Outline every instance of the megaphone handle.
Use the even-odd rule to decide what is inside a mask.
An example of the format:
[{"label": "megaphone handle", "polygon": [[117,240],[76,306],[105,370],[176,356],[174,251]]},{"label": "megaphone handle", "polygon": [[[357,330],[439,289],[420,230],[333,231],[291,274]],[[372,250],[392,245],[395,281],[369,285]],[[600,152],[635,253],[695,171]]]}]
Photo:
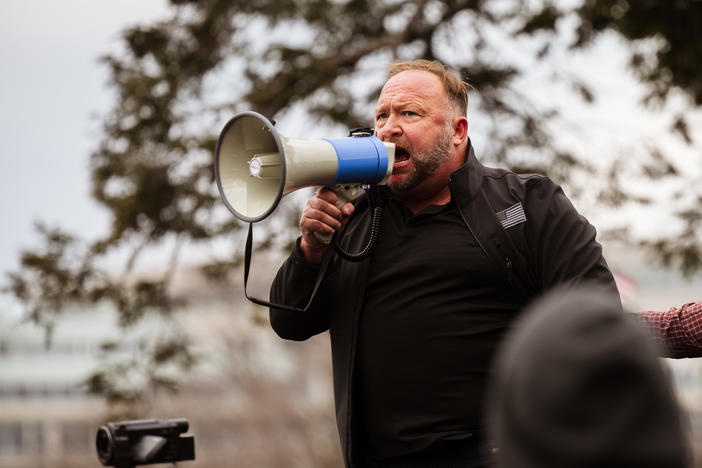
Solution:
[{"label": "megaphone handle", "polygon": [[[360,184],[336,184],[328,187],[337,194],[337,207],[340,209],[346,204],[356,199],[360,195],[361,189]],[[316,232],[314,234],[317,239],[324,244],[330,244],[333,234],[324,234]]]}]

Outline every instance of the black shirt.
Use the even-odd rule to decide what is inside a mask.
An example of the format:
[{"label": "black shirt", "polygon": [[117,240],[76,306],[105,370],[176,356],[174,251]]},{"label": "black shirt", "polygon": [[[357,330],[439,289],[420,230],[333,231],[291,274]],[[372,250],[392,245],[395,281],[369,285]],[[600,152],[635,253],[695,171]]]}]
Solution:
[{"label": "black shirt", "polygon": [[489,260],[463,222],[454,204],[431,206],[414,216],[402,204],[389,200],[379,241],[373,255],[367,281],[365,301],[360,324],[356,373],[357,433],[366,439],[365,453],[375,460],[409,454],[423,449],[440,439],[460,438],[480,429],[484,387],[491,359],[498,341],[520,306],[520,301],[507,286],[503,271]]}]

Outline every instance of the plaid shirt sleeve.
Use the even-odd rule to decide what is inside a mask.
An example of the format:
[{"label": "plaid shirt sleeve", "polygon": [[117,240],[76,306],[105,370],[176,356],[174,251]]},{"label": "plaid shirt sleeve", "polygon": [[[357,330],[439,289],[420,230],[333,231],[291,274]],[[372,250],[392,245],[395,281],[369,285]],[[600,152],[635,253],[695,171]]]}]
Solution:
[{"label": "plaid shirt sleeve", "polygon": [[650,331],[653,336],[667,352],[666,357],[679,358],[702,357],[702,301],[688,303],[679,308],[672,307],[668,312],[646,311],[637,314],[642,324]]}]

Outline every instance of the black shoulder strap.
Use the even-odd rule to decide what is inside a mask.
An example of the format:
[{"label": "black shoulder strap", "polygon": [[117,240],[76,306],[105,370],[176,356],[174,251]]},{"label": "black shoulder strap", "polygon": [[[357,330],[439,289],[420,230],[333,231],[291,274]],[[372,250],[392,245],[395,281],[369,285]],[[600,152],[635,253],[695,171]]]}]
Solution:
[{"label": "black shoulder strap", "polygon": [[310,307],[316,296],[318,290],[326,273],[331,259],[333,255],[333,249],[328,249],[322,260],[313,289],[311,293],[308,301],[304,308],[300,308],[286,305],[273,303],[250,296],[247,291],[247,287],[250,269],[252,255],[253,233],[252,234],[253,223],[249,223],[248,235],[245,247],[244,270],[244,295],[250,301],[258,305],[296,312],[306,312]]}]

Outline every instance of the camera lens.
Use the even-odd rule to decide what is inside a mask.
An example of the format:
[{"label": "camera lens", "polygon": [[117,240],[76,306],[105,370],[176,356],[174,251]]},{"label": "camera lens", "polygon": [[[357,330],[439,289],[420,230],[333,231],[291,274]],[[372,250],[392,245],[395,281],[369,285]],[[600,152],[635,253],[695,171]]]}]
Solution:
[{"label": "camera lens", "polygon": [[108,465],[112,462],[113,448],[113,441],[111,433],[107,427],[103,426],[98,431],[96,437],[96,447],[98,456],[100,460],[103,465]]}]

